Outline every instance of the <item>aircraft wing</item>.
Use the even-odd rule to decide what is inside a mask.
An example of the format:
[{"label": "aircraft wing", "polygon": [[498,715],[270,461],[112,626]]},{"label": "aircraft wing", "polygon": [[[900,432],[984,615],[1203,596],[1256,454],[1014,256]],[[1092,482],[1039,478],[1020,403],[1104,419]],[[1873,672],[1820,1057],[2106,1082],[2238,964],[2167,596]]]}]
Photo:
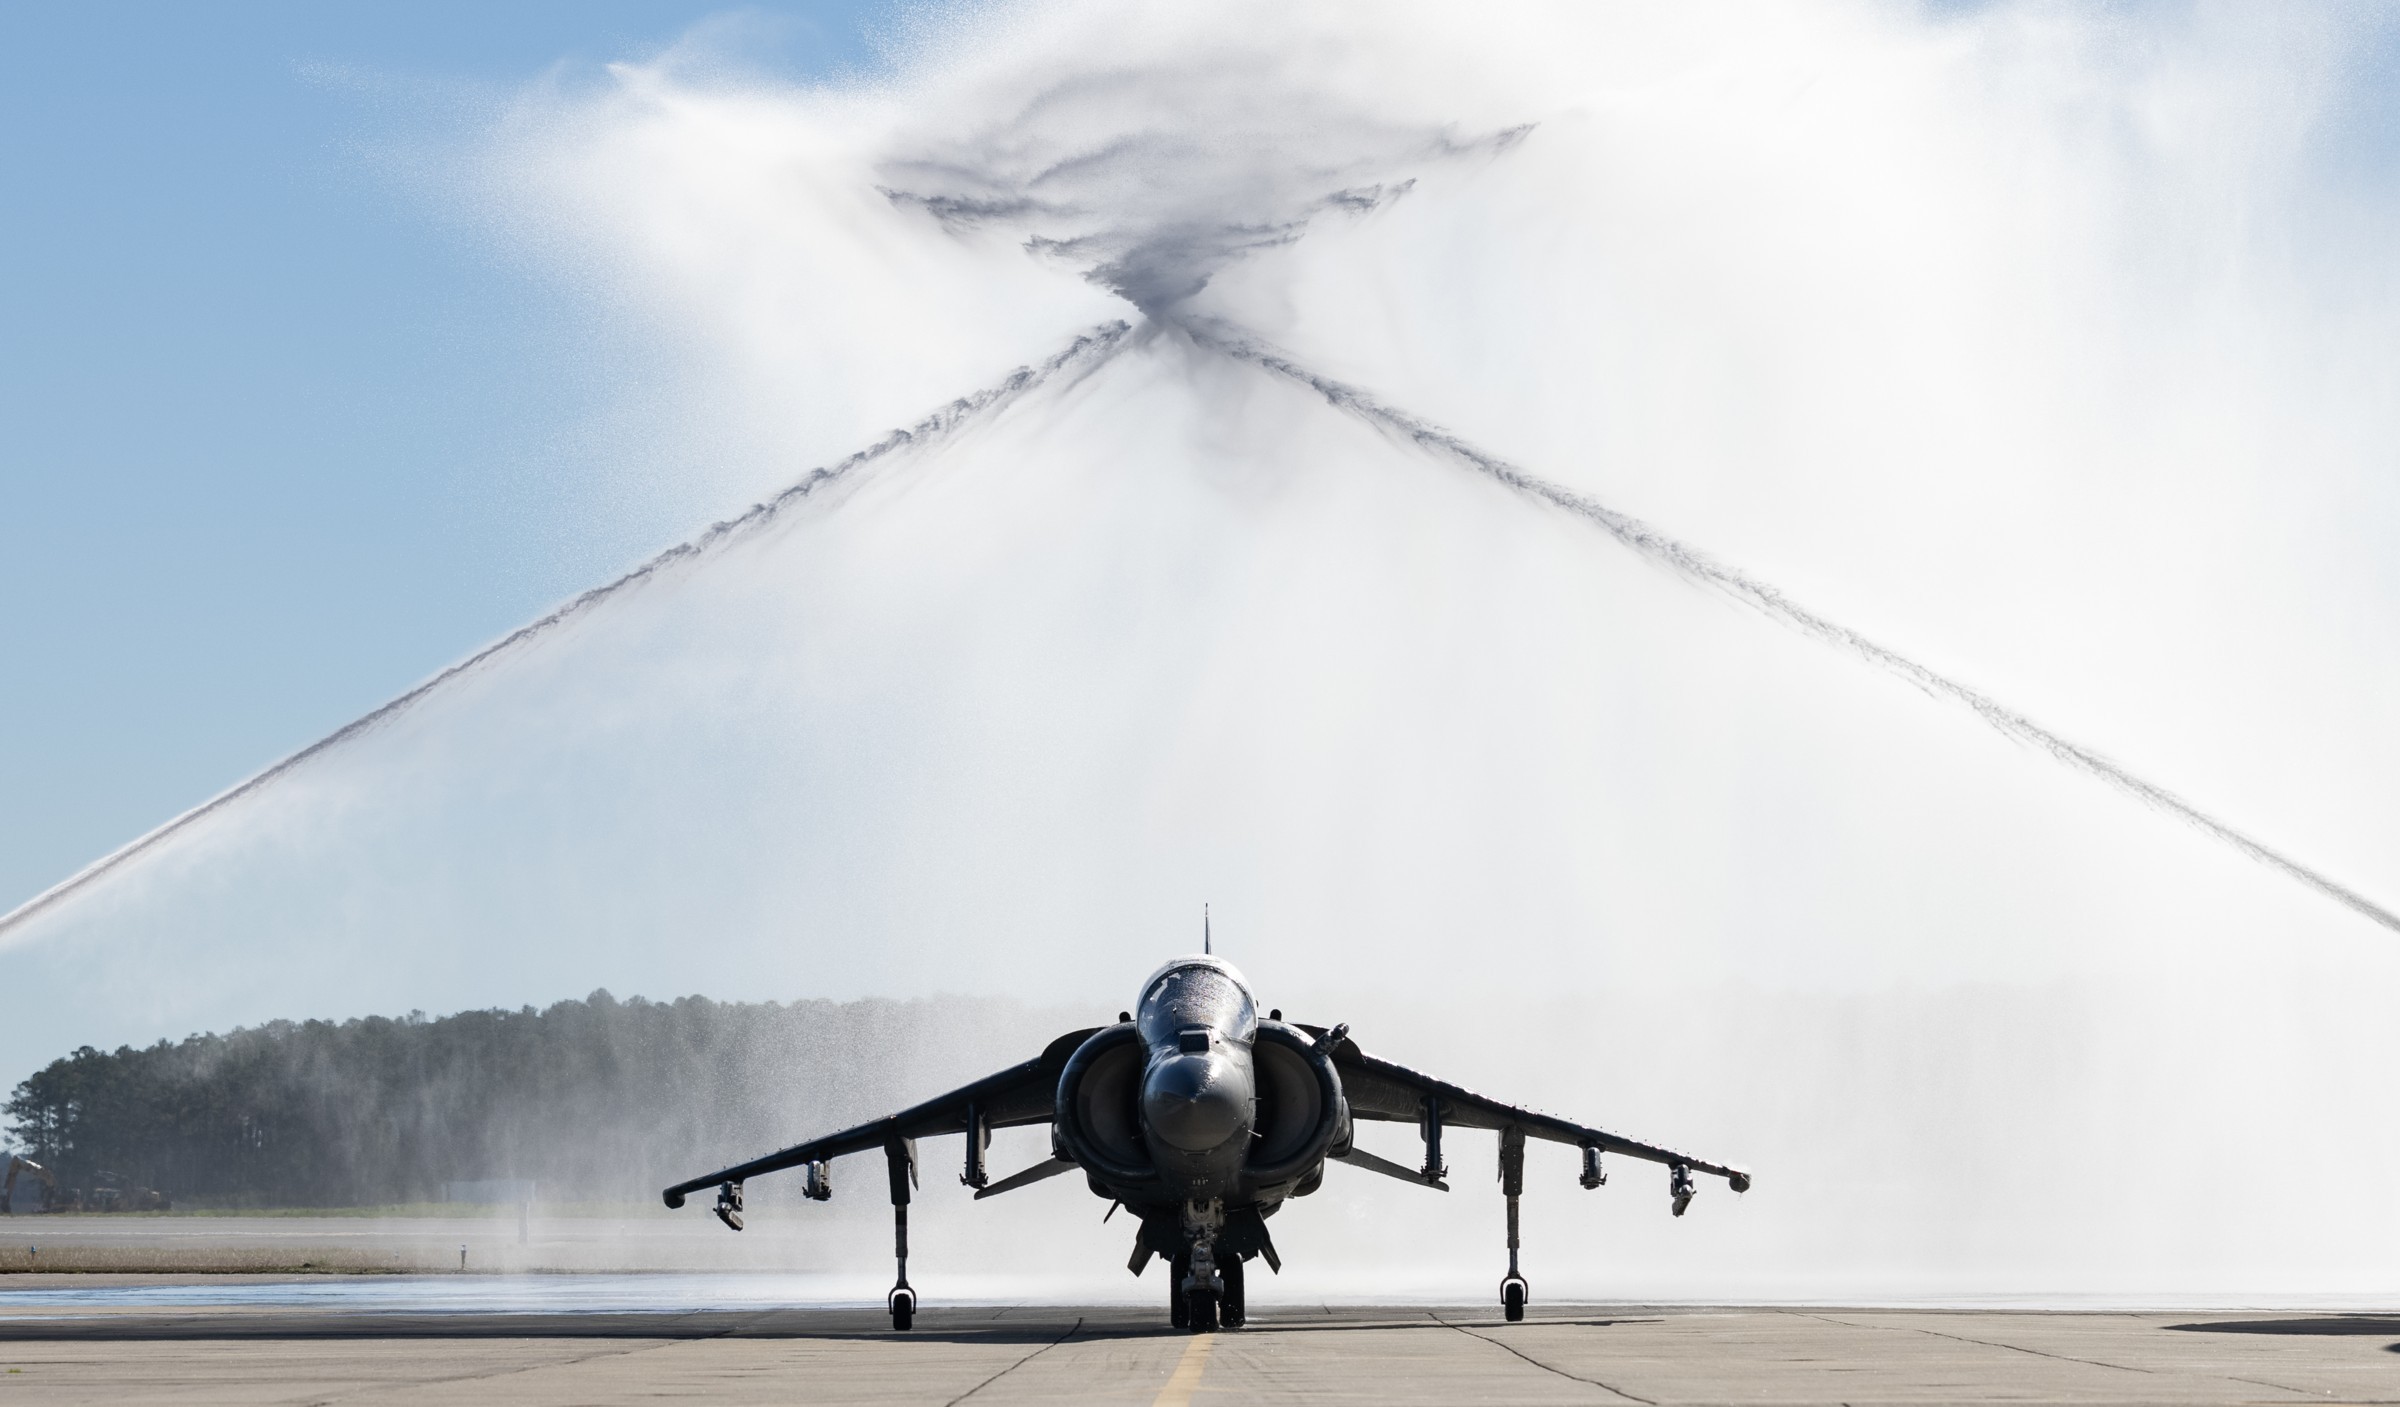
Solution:
[{"label": "aircraft wing", "polygon": [[688,1192],[859,1152],[883,1149],[896,1142],[967,1131],[971,1109],[986,1128],[1003,1128],[1051,1121],[1057,1085],[1067,1059],[1098,1027],[1068,1033],[1051,1042],[1040,1056],[886,1117],[808,1141],[667,1188],[663,1195],[667,1207],[681,1207]]},{"label": "aircraft wing", "polygon": [[[1493,1099],[1366,1053],[1345,1036],[1331,1054],[1354,1118],[1422,1124],[1427,1100],[1436,1101],[1443,1128],[1520,1129],[1528,1136],[1579,1146],[1724,1177],[1736,1192],[1749,1190],[1751,1175],[1746,1170],[1622,1136]],[[1301,1027],[1322,1038],[1323,1028]]]}]

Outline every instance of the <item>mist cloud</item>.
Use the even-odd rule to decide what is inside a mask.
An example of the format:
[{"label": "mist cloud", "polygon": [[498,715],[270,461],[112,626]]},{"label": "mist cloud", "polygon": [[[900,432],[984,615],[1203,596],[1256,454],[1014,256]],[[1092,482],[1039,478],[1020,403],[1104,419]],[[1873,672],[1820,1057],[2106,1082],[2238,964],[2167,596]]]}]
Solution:
[{"label": "mist cloud", "polygon": [[[2043,4],[1939,16],[1829,2],[1656,10],[1223,7],[1189,13],[1056,5],[967,13],[872,82],[797,90],[629,63],[596,90],[534,87],[498,127],[471,194],[541,266],[677,350],[670,411],[594,464],[640,520],[717,521],[1113,319],[1133,323],[1107,356],[732,538],[693,568],[584,612],[50,911],[9,955],[25,1067],[74,1045],[289,1016],[547,1002],[590,989],[750,998],[989,991],[1109,1013],[1215,902],[1220,942],[1287,1011],[1349,1022],[1368,1048],[1596,1121],[1755,1164],[1761,1190],[1672,1222],[1636,1188],[1585,1197],[1554,1167],[1528,1209],[1544,1283],[1598,1293],[1849,1295],[2386,1286],[2395,1215],[2369,1177],[2400,1137],[2354,1115],[2400,1042],[2376,1015],[2400,969],[2381,930],[1755,616],[1324,403],[1337,383],[1631,521],[1660,524],[1945,679],[1967,679],[2339,875],[2388,883],[2400,584],[2392,569],[2390,191],[2342,164],[2360,36],[2342,9],[2157,8],[2122,23]],[[1492,1260],[1490,1216],[1345,1186],[1277,1224],[1293,1263],[1451,1277]],[[1324,385],[1261,373],[1176,331],[1233,325]]]}]

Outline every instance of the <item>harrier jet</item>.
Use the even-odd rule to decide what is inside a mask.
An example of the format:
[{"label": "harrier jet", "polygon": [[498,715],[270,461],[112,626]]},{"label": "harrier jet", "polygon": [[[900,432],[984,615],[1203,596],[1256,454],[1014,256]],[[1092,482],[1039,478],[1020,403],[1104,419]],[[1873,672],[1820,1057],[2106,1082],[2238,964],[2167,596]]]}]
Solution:
[{"label": "harrier jet", "polygon": [[[898,1113],[668,1187],[666,1206],[680,1208],[690,1192],[716,1187],[716,1215],[736,1232],[743,1227],[743,1184],[761,1174],[803,1167],[805,1197],[829,1200],[831,1159],[880,1149],[886,1162],[900,1273],[887,1301],[895,1330],[911,1328],[917,1301],[906,1275],[908,1206],[917,1180],[916,1139],[948,1134],[965,1136],[963,1183],[984,1199],[1071,1171],[1082,1171],[1094,1196],[1121,1204],[1139,1220],[1129,1271],[1138,1276],[1154,1257],[1167,1261],[1171,1322],[1196,1333],[1241,1326],[1245,1319],[1244,1266],[1255,1257],[1279,1273],[1281,1262],[1266,1224],[1287,1199],[1317,1192],[1329,1159],[1446,1192],[1443,1138],[1454,1127],[1498,1131],[1499,1179],[1507,1208],[1508,1271],[1499,1288],[1506,1319],[1520,1321],[1531,1291],[1517,1264],[1525,1140],[1530,1136],[1581,1148],[1583,1188],[1601,1186],[1603,1151],[1665,1165],[1673,1214],[1685,1213],[1699,1172],[1725,1178],[1736,1193],[1749,1189],[1750,1173],[1494,1100],[1361,1051],[1342,1024],[1328,1028],[1285,1022],[1279,1009],[1260,1017],[1249,985],[1230,964],[1207,952],[1170,961],[1144,984],[1138,1006],[1112,1025],[1070,1032],[1051,1042],[1039,1057]],[[985,1168],[991,1130],[1044,1123],[1051,1127],[1052,1157],[994,1183]],[[1414,1169],[1374,1156],[1352,1143],[1355,1120],[1415,1123],[1424,1141],[1424,1163]]]}]

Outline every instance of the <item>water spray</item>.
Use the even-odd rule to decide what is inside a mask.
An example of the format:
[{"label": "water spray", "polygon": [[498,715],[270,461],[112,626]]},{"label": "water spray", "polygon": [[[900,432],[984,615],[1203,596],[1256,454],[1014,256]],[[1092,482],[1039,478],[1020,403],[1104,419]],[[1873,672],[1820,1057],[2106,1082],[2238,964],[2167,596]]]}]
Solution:
[{"label": "water spray", "polygon": [[1528,497],[1565,510],[1595,524],[1621,544],[1693,582],[1722,593],[1807,636],[1846,651],[1938,698],[1966,706],[1992,728],[2183,822],[2391,930],[2400,933],[2400,915],[2240,831],[2092,749],[2070,741],[1978,691],[1800,605],[1775,588],[1634,517],[1529,472],[1424,419],[1387,404],[1362,389],[1312,371],[1225,323],[1186,318],[1178,323],[1198,345],[1301,384],[1324,398],[1331,406]]},{"label": "water spray", "polygon": [[401,695],[104,856],[0,916],[0,938],[196,822],[227,807],[323,753],[357,739],[401,714],[445,685],[680,564],[697,559],[740,535],[762,528],[787,509],[867,467],[905,451],[938,442],[995,413],[1066,371],[1087,372],[1119,350],[1132,328],[1116,320],[1081,333],[1062,350],[1038,365],[1020,367],[996,384],[960,398],[830,466],[818,467],[778,494],[658,554],[606,584],[591,589],[441,671]]}]

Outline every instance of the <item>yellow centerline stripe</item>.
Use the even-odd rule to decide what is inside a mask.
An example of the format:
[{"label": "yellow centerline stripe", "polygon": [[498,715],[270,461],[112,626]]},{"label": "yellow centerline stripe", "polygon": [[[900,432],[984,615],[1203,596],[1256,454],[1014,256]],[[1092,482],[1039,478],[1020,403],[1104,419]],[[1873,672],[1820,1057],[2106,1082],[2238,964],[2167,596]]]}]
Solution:
[{"label": "yellow centerline stripe", "polygon": [[1193,1336],[1172,1376],[1155,1399],[1152,1407],[1188,1407],[1200,1382],[1217,1337],[1214,1333]]}]

